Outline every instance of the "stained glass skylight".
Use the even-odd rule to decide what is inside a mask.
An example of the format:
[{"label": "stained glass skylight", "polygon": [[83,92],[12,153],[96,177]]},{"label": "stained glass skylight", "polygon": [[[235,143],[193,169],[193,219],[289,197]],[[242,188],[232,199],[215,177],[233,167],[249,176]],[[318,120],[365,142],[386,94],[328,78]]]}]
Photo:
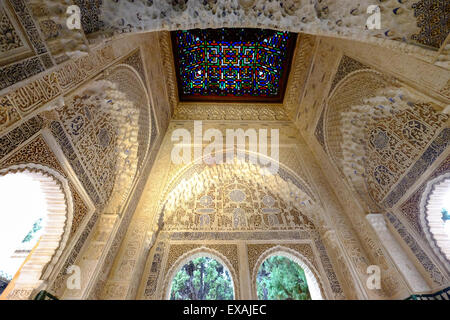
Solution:
[{"label": "stained glass skylight", "polygon": [[293,51],[295,45],[296,35],[291,33],[271,30],[251,29],[213,29],[178,31],[172,32],[172,39],[180,101],[244,101],[281,102],[283,98]]}]

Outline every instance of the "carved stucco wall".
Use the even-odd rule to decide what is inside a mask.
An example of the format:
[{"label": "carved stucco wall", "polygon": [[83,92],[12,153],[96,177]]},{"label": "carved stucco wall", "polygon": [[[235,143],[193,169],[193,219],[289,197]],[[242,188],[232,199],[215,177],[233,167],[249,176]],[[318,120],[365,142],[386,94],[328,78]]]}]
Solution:
[{"label": "carved stucco wall", "polygon": [[[107,210],[116,210],[121,207],[120,199],[111,199],[111,195],[116,198],[119,194],[125,198],[129,195],[129,187],[124,180],[133,181],[136,171],[141,168],[149,147],[150,135],[152,130],[150,102],[147,96],[145,88],[140,82],[138,74],[132,69],[123,64],[107,70],[107,74],[88,84],[87,89],[79,91],[65,98],[65,106],[55,109],[69,139],[74,147],[74,151],[80,159],[81,164],[89,177],[95,192],[98,197],[97,205],[108,204]],[[58,123],[51,123],[55,128]]]},{"label": "carved stucco wall", "polygon": [[[344,159],[352,164],[352,171],[357,173],[360,168],[358,164],[362,165],[362,177],[366,181],[350,178],[351,182],[357,191],[367,190],[363,198],[370,194],[371,199],[381,207],[392,208],[408,190],[446,149],[448,142],[448,129],[444,129],[447,125],[448,117],[438,112],[443,108],[426,102],[427,100],[417,100],[413,102],[409,102],[404,108],[400,108],[394,111],[395,121],[382,110],[378,115],[373,125],[366,126],[367,133],[358,137],[353,131],[353,139],[359,139],[357,143],[369,141],[362,158],[359,150],[353,150],[353,159]],[[442,286],[446,284],[445,276],[446,272],[437,260],[432,263],[426,263],[425,269],[432,276],[434,285]],[[374,99],[375,103],[381,103],[388,109],[390,104],[397,106],[401,105],[403,99],[408,99],[411,95],[408,90],[400,89],[400,95],[383,95],[385,101]],[[389,145],[388,152],[379,134],[384,134],[386,129],[389,133]],[[391,168],[384,171],[386,180],[376,175],[379,168]],[[388,162],[391,156],[395,163],[394,169],[390,166],[383,165],[380,160]],[[424,257],[416,254],[420,263],[425,264]],[[380,82],[381,86],[389,85],[389,80]],[[325,138],[325,145],[329,146],[332,140]],[[364,123],[364,119],[353,119],[359,124]],[[416,212],[409,212],[410,216],[418,216]],[[352,91],[361,94],[362,88]],[[364,73],[356,71],[354,76],[358,76]],[[429,249],[429,245],[422,241],[422,245]],[[371,83],[366,79],[364,85]],[[370,97],[371,93],[367,93],[365,97]],[[333,139],[340,136],[335,133]],[[428,249],[428,256],[433,256]],[[384,154],[380,157],[376,155],[379,153]],[[363,161],[359,163],[355,160],[360,159]],[[386,191],[381,190],[382,184]],[[358,83],[353,78],[353,84]],[[330,137],[331,130],[327,133]],[[339,128],[345,128],[341,124]],[[394,170],[395,174],[388,170]]]},{"label": "carved stucco wall", "polygon": [[[164,229],[156,241],[155,247],[149,252],[145,268],[143,272],[140,288],[136,299],[156,299],[165,298],[171,278],[175,262],[181,256],[188,258],[191,250],[197,248],[200,252],[203,246],[206,252],[211,248],[223,253],[232,263],[234,270],[242,273],[234,275],[236,284],[246,275],[253,274],[254,259],[258,259],[264,250],[256,254],[251,248],[262,246],[267,249],[281,243],[306,257],[320,272],[316,274],[327,291],[326,296],[332,299],[342,299],[344,295],[318,231],[310,219],[317,219],[314,213],[317,209],[312,209],[305,206],[306,213],[302,213],[290,203],[286,203],[277,196],[275,190],[266,189],[270,184],[266,184],[263,188],[251,183],[258,180],[254,177],[246,181],[247,175],[233,176],[222,175],[212,187],[180,203],[184,209],[171,214],[167,206],[164,207]],[[176,188],[180,180],[202,172],[201,164],[185,172],[171,184]],[[117,288],[111,284],[104,297],[109,299],[121,297]],[[254,285],[246,282],[247,288],[239,288],[242,292],[248,291],[249,297],[255,298],[249,289]],[[236,250],[235,246],[244,248],[245,254],[241,257]],[[117,275],[131,271],[123,269],[117,269]],[[251,244],[255,239],[267,244]],[[276,241],[268,245],[267,240]],[[230,178],[235,182],[226,182]],[[286,179],[286,173],[281,175]],[[227,170],[233,170],[232,166]]]},{"label": "carved stucco wall", "polygon": [[430,231],[422,229],[424,228],[420,221],[420,216],[424,214],[421,202],[423,197],[427,197],[426,188],[428,183],[449,171],[450,158],[448,148],[417,180],[406,192],[399,202],[395,204],[387,215],[387,217],[392,226],[398,233],[409,249],[412,255],[416,258],[424,273],[428,275],[433,287],[442,287],[448,285],[450,277],[448,263],[444,255],[433,249],[434,243],[430,242],[425,233]]},{"label": "carved stucco wall", "polygon": [[[26,81],[23,87],[18,86],[13,90],[7,90],[2,97],[2,111],[8,115],[14,114],[18,116],[6,118],[2,127],[2,134],[0,138],[2,167],[16,164],[32,162],[40,163],[50,166],[65,176],[70,177],[69,182],[74,200],[75,211],[69,243],[46,286],[49,291],[59,296],[64,292],[67,268],[75,263],[96,231],[111,222],[103,215],[101,209],[104,205],[100,200],[92,181],[104,182],[102,175],[89,171],[89,167],[95,163],[84,157],[90,154],[84,151],[82,157],[79,151],[80,144],[70,130],[81,129],[77,124],[69,123],[72,118],[63,112],[64,99],[68,103],[73,95],[72,91],[78,87],[85,88],[88,80],[96,78],[102,81],[99,77],[101,70],[110,70],[102,74],[118,90],[127,91],[131,93],[128,97],[145,110],[137,118],[133,130],[140,126],[147,129],[130,135],[137,141],[124,150],[126,154],[133,148],[136,165],[130,165],[131,161],[124,154],[121,166],[139,171],[142,182],[127,186],[128,191],[116,192],[122,202],[127,201],[127,209],[122,209],[125,219],[116,219],[122,234],[126,231],[127,222],[133,211],[143,187],[143,182],[151,167],[151,159],[155,157],[154,147],[167,123],[167,97],[164,90],[151,94],[154,85],[162,88],[162,77],[159,64],[147,66],[145,58],[159,59],[159,51],[153,47],[149,50],[141,51],[152,43],[141,40],[146,37],[137,36],[120,45],[99,46],[89,55],[71,60],[57,68],[52,73],[39,76],[32,81]],[[82,147],[97,153],[92,147],[102,148],[101,142],[111,141],[114,134],[124,133],[113,128],[109,135],[102,134],[97,122],[90,127],[94,138],[101,136],[99,140],[85,139]],[[120,85],[120,79],[112,68],[107,69],[112,63],[122,66],[132,76]],[[104,250],[110,260],[116,253],[111,243],[105,242]],[[118,245],[121,240],[120,232],[111,235],[110,242],[114,239]],[[27,298],[23,292],[18,294],[15,298]],[[85,122],[89,123],[87,114],[83,113]],[[127,170],[120,176],[131,175]],[[40,137],[40,132],[44,132],[45,139]],[[95,86],[88,86],[91,90],[95,91]],[[108,121],[105,125],[112,126],[112,122]],[[147,34],[147,39],[156,36]],[[115,99],[124,98],[115,94]],[[94,114],[95,116],[102,117],[102,113]],[[155,100],[158,104],[153,108]],[[111,180],[117,183],[117,179]]]},{"label": "carved stucco wall", "polygon": [[[336,199],[332,197],[323,177],[318,179],[317,165],[312,165],[314,160],[310,157],[305,144],[299,143],[299,136],[295,128],[288,124],[272,123],[271,125],[280,128],[280,161],[300,176],[305,177],[321,190],[320,202],[324,207],[324,212],[319,214],[315,208],[315,218],[320,229],[319,242],[315,242],[319,252],[328,252],[321,259],[327,272],[331,272],[336,265],[340,266],[333,277],[329,278],[332,287],[339,291],[337,283],[345,283],[343,291],[348,298],[364,297],[365,294],[380,296],[394,296],[401,297],[407,295],[390,262],[384,257],[385,253],[376,247],[377,257],[366,256],[364,245],[356,236],[350,222],[341,213]],[[187,128],[192,131],[192,121],[175,121],[170,127],[161,148],[153,170],[149,177],[149,181],[164,181],[164,183],[156,185],[148,183],[141,202],[138,207],[124,242],[115,261],[101,297],[105,299],[132,299],[146,292],[159,292],[160,288],[145,288],[147,282],[154,287],[162,275],[158,270],[148,271],[152,264],[151,259],[155,251],[150,251],[155,240],[163,206],[169,186],[176,186],[181,173],[188,172],[185,165],[174,165],[170,160],[170,153],[172,146],[170,140],[171,132],[177,128]],[[228,233],[216,232],[213,238],[209,233],[202,230],[191,232],[173,232],[173,239],[180,240],[210,239],[216,241],[231,240],[235,237],[261,237],[254,232]],[[365,283],[367,266],[373,263],[372,259],[380,263],[383,270],[383,289],[376,293],[365,293],[362,283]],[[204,130],[210,127],[229,128],[246,126],[258,128],[262,125],[257,122],[243,122],[239,123],[203,122]],[[158,241],[153,250],[161,251],[155,259],[160,259],[162,251],[166,252],[168,246]],[[285,231],[284,237],[280,231],[275,238],[296,239],[292,232]],[[268,234],[260,239],[271,239],[272,235]],[[155,267],[161,265],[161,260],[156,260]],[[125,278],[119,275],[127,274]],[[330,232],[335,232],[333,237]],[[374,242],[368,245],[374,246]]]},{"label": "carved stucco wall", "polygon": [[5,0],[0,3],[0,41],[2,45],[0,51],[0,70],[3,76],[0,82],[0,90],[8,87],[47,70],[72,58],[88,51],[87,42],[83,30],[75,29],[69,30],[66,24],[67,16],[66,11],[72,1],[52,1],[52,6],[33,0]]},{"label": "carved stucco wall", "polygon": [[[370,212],[362,208],[360,203],[355,203],[357,193],[342,185],[342,177],[335,168],[330,167],[329,156],[325,151],[327,142],[325,131],[325,107],[328,96],[345,77],[360,70],[375,70],[382,73],[390,79],[394,78],[407,85],[414,95],[420,97],[418,101],[432,103],[418,106],[410,110],[414,115],[408,116],[409,120],[418,119],[429,123],[433,130],[427,130],[433,137],[426,139],[426,144],[409,163],[408,169],[403,170],[393,185],[395,186],[383,202],[377,203],[391,212],[385,218],[403,242],[409,256],[413,259],[431,287],[439,288],[448,284],[447,272],[444,267],[434,255],[418,229],[419,203],[423,188],[423,184],[434,176],[429,174],[435,170],[446,173],[445,156],[448,149],[447,116],[440,114],[448,102],[447,90],[450,76],[447,71],[410,57],[402,57],[393,52],[388,51],[382,52],[372,45],[361,44],[356,47],[349,41],[327,38],[323,38],[319,45],[329,49],[328,55],[324,51],[316,53],[316,59],[322,55],[331,68],[328,74],[320,69],[320,65],[315,66],[308,82],[305,97],[300,106],[300,116],[297,120],[297,125],[304,130],[306,139],[323,169],[328,172],[327,176],[345,209],[354,212],[359,212],[363,215]],[[308,93],[321,82],[325,88],[324,92]],[[308,111],[308,101],[315,101],[311,99],[316,99],[318,107]],[[307,126],[308,122],[302,121],[304,117],[311,119],[314,126]],[[421,76],[417,76],[418,69]]]},{"label": "carved stucco wall", "polygon": [[[264,6],[263,1],[235,1],[224,3],[220,1],[167,3],[163,2],[108,2],[102,3],[97,0],[91,1],[74,1],[81,9],[83,30],[85,34],[93,36],[106,34],[112,29],[120,32],[139,31],[171,30],[175,28],[234,26],[280,28],[297,32],[301,31],[317,35],[343,36],[355,39],[369,39],[373,42],[410,53],[421,51],[416,55],[427,60],[435,60],[436,53],[422,50],[418,47],[412,48],[397,41],[405,38],[410,41],[438,48],[443,42],[448,33],[445,15],[448,5],[442,0],[437,3],[425,0],[402,4],[392,0],[384,2],[382,14],[383,26],[382,30],[364,30],[365,22],[369,15],[364,11],[370,3],[366,2],[357,5],[349,1],[338,6],[332,2],[310,2],[274,1]],[[12,26],[15,31],[14,42],[7,38],[3,41],[11,42],[10,49],[14,49],[27,41],[20,40],[21,34],[29,39],[36,55],[14,64],[9,65],[2,70],[7,76],[3,88],[41,72],[67,59],[68,53],[87,50],[83,33],[78,30],[68,30],[64,22],[66,18],[65,10],[70,3],[61,1],[53,2],[51,8],[44,1],[34,0],[27,3],[23,0],[7,0],[2,20],[6,29],[10,30]],[[16,13],[19,21],[11,21],[12,11]]]},{"label": "carved stucco wall", "polygon": [[[157,221],[155,210],[158,210],[160,202],[154,200],[159,199],[163,196],[159,194],[170,180],[170,176],[174,174],[184,166],[174,165],[170,160],[170,150],[171,146],[170,139],[170,134],[167,134],[164,143],[159,152],[159,159],[155,165],[146,187],[145,195],[142,199],[139,205],[128,233],[125,241],[122,245],[119,256],[116,260],[107,285],[105,289],[108,292],[114,292],[114,297],[123,297],[133,298],[139,284],[140,276],[145,263],[145,257],[152,235],[156,230],[156,226],[153,221]],[[128,264],[134,270],[133,273],[129,272],[127,278],[118,275],[123,274],[113,271]],[[132,231],[136,227],[145,237],[136,237],[136,235],[132,236]],[[167,181],[164,183],[153,184],[151,181]],[[176,129],[177,125],[171,127],[170,132]],[[104,293],[103,298],[109,297]],[[287,151],[284,155],[290,155]],[[222,124],[224,128],[227,126]],[[170,172],[169,176],[165,176]]]},{"label": "carved stucco wall", "polygon": [[0,37],[2,45],[0,53],[0,69],[3,76],[0,82],[0,90],[26,79],[54,66],[54,62],[42,37],[38,26],[32,15],[31,11],[23,0],[4,1],[0,4],[1,30]]},{"label": "carved stucco wall", "polygon": [[[381,48],[375,45],[359,43],[355,46],[355,42],[346,40],[320,37],[318,49],[313,62],[312,69],[304,95],[300,105],[297,123],[299,127],[308,131],[320,130],[322,123],[318,121],[323,109],[324,101],[340,80],[353,71],[370,68],[394,77],[414,88],[436,99],[445,101],[450,98],[448,92],[450,81],[450,76],[445,69],[433,66],[426,62],[415,58],[403,55],[391,50]],[[320,133],[315,132],[321,142]],[[313,104],[316,108],[310,108]]]},{"label": "carved stucco wall", "polygon": [[[324,211],[321,222],[328,221],[320,231],[323,250],[327,250],[332,264],[343,266],[335,273],[348,297],[366,297],[358,286],[365,282],[365,266],[378,262],[386,273],[385,292],[370,297],[406,296],[399,277],[392,269],[392,264],[367,228],[361,209],[354,196],[342,183],[338,174],[332,167],[320,171],[326,156],[312,134],[325,146],[322,107],[328,96],[344,77],[351,72],[369,67],[406,83],[414,90],[423,92],[437,105],[448,104],[450,83],[444,50],[440,68],[435,66],[437,53],[402,44],[394,38],[406,35],[413,42],[438,48],[448,32],[432,15],[446,10],[444,1],[439,1],[432,7],[429,1],[417,1],[415,7],[400,5],[406,11],[394,13],[393,1],[385,2],[383,16],[389,30],[373,31],[368,38],[362,32],[352,33],[356,26],[364,25],[366,17],[364,6],[356,8],[349,2],[337,7],[335,3],[324,1],[314,7],[305,2],[275,1],[263,8],[259,1],[241,1],[224,4],[220,1],[208,1],[203,4],[190,2],[155,3],[144,9],[141,17],[133,15],[134,10],[142,10],[137,2],[108,2],[102,9],[99,1],[73,1],[81,6],[84,31],[91,40],[111,29],[123,30],[120,24],[144,18],[144,29],[149,30],[197,26],[225,26],[225,21],[232,21],[232,25],[247,27],[259,22],[259,27],[286,27],[293,31],[303,30],[312,34],[334,35],[339,30],[344,37],[362,39],[366,42],[300,35],[284,105],[257,105],[244,108],[240,105],[224,105],[178,104],[173,76],[173,65],[167,33],[122,36],[116,35],[118,40],[105,46],[93,47],[89,55],[71,59],[57,66],[69,56],[61,47],[61,43],[72,35],[62,30],[63,22],[46,20],[45,6],[39,11],[39,1],[32,1],[26,6],[22,0],[7,0],[0,9],[0,27],[11,33],[11,38],[1,38],[0,64],[3,77],[0,87],[0,161],[8,165],[30,160],[47,164],[54,150],[61,149],[56,160],[63,164],[63,172],[77,178],[72,190],[77,213],[72,230],[70,252],[64,253],[59,273],[50,287],[51,291],[60,295],[64,292],[65,269],[83,257],[91,258],[94,272],[85,297],[95,298],[112,296],[135,298],[157,224],[160,203],[139,198],[141,193],[159,200],[166,184],[155,184],[150,181],[170,181],[183,167],[169,164],[170,144],[163,145],[155,170],[149,174],[158,147],[173,112],[176,119],[211,119],[210,127],[265,126],[250,120],[271,121],[287,121],[294,118],[309,145],[298,143],[298,132],[286,122],[271,124],[285,131],[281,149],[281,161],[294,172],[316,186]],[[101,174],[86,171],[87,160],[81,158],[58,112],[47,112],[38,117],[44,110],[63,107],[63,101],[88,80],[98,77],[101,71],[116,63],[131,65],[143,81],[154,109],[147,120],[153,123],[149,136],[155,143],[146,163],[139,162],[141,177],[129,195],[130,200],[121,217],[102,215],[88,203],[103,203],[93,180],[99,181]],[[390,207],[389,220],[425,270],[435,287],[449,282],[445,271],[422,238],[415,236],[421,231],[415,224],[415,209],[423,186],[435,173],[449,171],[444,160],[448,133],[444,132],[430,146],[423,160],[430,166],[414,165],[414,178],[400,180],[397,188],[383,205]],[[37,134],[44,127],[50,128],[55,139],[49,142]],[[84,39],[77,37],[68,50],[84,50]],[[115,273],[120,268],[129,271],[130,278],[119,279]],[[218,122],[225,119],[242,121],[234,124]],[[181,121],[169,130],[190,125]],[[384,38],[395,39],[387,41],[373,37],[377,32]],[[331,21],[331,27],[325,30],[320,25]],[[115,12],[123,12],[123,8],[130,9],[125,17]],[[110,12],[115,14],[114,19],[103,20]],[[295,237],[291,231],[285,231],[285,237]],[[306,155],[312,149],[316,158]],[[359,214],[347,217],[342,212]],[[201,232],[193,237],[208,237]],[[174,232],[174,238],[180,239],[181,235]],[[422,21],[422,29],[414,24]]]},{"label": "carved stucco wall", "polygon": [[83,30],[74,28],[70,30],[67,25],[67,21],[69,16],[66,12],[68,7],[76,2],[73,1],[59,0],[52,1],[51,5],[43,6],[39,0],[27,0],[25,3],[29,9],[39,29],[41,38],[42,38],[51,54],[54,62],[58,64],[68,60],[71,57],[77,56],[88,51],[87,41]]},{"label": "carved stucco wall", "polygon": [[[146,61],[154,61],[160,58],[158,49],[151,45],[157,35],[148,35],[151,39],[145,42],[139,37],[130,38],[131,42],[121,42],[115,49],[129,50],[139,46],[145,48],[144,59],[141,63],[141,74],[144,70],[147,79],[152,79],[147,84],[152,105],[152,130],[151,134],[152,140],[149,147],[147,159],[144,163],[138,178],[128,199],[126,207],[118,214],[104,215],[101,222],[93,230],[91,239],[82,251],[78,259],[85,265],[87,274],[86,281],[82,285],[82,290],[66,290],[63,297],[71,297],[95,299],[99,298],[106,283],[106,279],[113,265],[115,257],[120,251],[120,246],[127,232],[133,230],[133,226],[129,224],[132,218],[156,155],[161,138],[167,124],[169,106],[166,93],[162,85],[164,82],[159,63],[146,65]],[[136,60],[131,55],[123,59],[136,64]],[[59,288],[59,292],[62,296],[65,288]],[[106,238],[104,234],[111,234]]]},{"label": "carved stucco wall", "polygon": [[407,88],[376,72],[360,70],[349,74],[336,87],[334,92],[329,98],[324,117],[324,129],[326,150],[343,175],[355,189],[362,193],[367,192],[375,203],[391,202],[388,194],[393,186],[413,163],[426,149],[428,143],[438,136],[448,117],[435,111],[438,107],[421,97],[417,97]]},{"label": "carved stucco wall", "polygon": [[447,236],[445,228],[445,223],[442,223],[444,217],[442,210],[446,207],[445,203],[448,196],[447,191],[449,187],[449,179],[450,173],[447,172],[427,182],[427,185],[422,195],[420,205],[420,217],[419,217],[421,228],[424,232],[427,239],[434,252],[438,256],[446,267],[450,261],[450,238]]},{"label": "carved stucco wall", "polygon": [[21,86],[7,91],[0,97],[1,103],[1,130],[5,131],[15,123],[36,113],[36,111],[50,105],[57,105],[61,103],[60,98],[88,78],[96,74],[103,68],[110,64],[115,59],[111,46],[97,48],[91,55],[73,60],[72,60],[50,73],[41,75],[34,79],[26,82]]},{"label": "carved stucco wall", "polygon": [[[371,30],[365,29],[366,21],[369,16],[366,12],[369,5],[374,4],[369,1],[360,2],[356,4],[351,1],[341,1],[339,4],[333,1],[293,1],[287,0],[266,2],[261,0],[240,0],[228,1],[212,0],[203,2],[189,1],[178,1],[168,2],[162,1],[140,2],[131,2],[123,1],[103,3],[99,8],[100,24],[97,28],[107,34],[149,31],[198,28],[239,27],[261,27],[278,29],[322,35],[336,36],[375,42],[387,46],[397,47],[407,51],[418,51],[418,47],[412,48],[401,41],[417,44],[424,44],[435,48],[440,46],[444,41],[448,33],[448,26],[444,20],[448,6],[444,0],[435,2],[424,0],[411,3],[401,3],[392,0],[381,2],[382,12],[382,28]],[[436,20],[436,16],[443,17]]]}]

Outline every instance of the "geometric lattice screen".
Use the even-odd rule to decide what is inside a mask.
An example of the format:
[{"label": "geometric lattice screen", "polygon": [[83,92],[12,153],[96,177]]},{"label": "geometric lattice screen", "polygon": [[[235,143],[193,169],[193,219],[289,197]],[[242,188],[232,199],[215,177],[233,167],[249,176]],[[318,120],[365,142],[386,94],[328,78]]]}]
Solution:
[{"label": "geometric lattice screen", "polygon": [[295,47],[296,34],[271,30],[232,28],[222,28],[220,29],[200,29],[172,32],[172,42],[177,76],[180,101],[198,101],[281,102],[283,98],[288,76],[293,51]]}]

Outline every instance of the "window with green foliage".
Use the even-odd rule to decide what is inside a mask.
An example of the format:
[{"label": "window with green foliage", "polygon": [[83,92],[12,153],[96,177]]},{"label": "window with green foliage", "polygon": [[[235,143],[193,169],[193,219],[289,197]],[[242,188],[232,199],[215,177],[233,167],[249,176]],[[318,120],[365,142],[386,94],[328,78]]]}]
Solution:
[{"label": "window with green foliage", "polygon": [[170,298],[172,300],[231,300],[234,298],[233,285],[229,272],[221,263],[213,259],[206,257],[200,257],[191,260],[183,266],[173,279],[172,284]]},{"label": "window with green foliage", "polygon": [[2,229],[0,233],[0,295],[8,284],[17,273],[23,263],[29,254],[36,245],[43,233],[47,218],[47,202],[45,194],[40,182],[26,172],[15,172],[4,175],[0,175],[0,214],[2,218]]},{"label": "window with green foliage", "polygon": [[262,263],[257,275],[257,291],[258,299],[263,300],[311,300],[310,294],[304,271],[299,265],[286,257],[278,256],[271,256]]}]

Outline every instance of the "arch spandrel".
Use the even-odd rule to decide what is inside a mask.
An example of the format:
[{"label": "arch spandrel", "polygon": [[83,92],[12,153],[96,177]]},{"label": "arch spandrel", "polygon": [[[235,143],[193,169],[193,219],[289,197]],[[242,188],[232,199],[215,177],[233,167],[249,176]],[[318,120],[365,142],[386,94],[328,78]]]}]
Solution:
[{"label": "arch spandrel", "polygon": [[[108,205],[107,211],[114,212],[119,211],[129,194],[137,173],[142,170],[150,148],[152,125],[150,119],[151,107],[149,98],[144,84],[138,73],[131,66],[119,64],[106,70],[102,75],[86,84],[80,89],[66,98],[66,105],[57,109],[58,115],[89,173],[94,186],[101,197],[101,202]],[[113,193],[115,198],[110,198]]]},{"label": "arch spandrel", "polygon": [[348,186],[352,189],[368,212],[376,212],[381,210],[383,201],[392,188],[409,169],[444,126],[448,116],[440,112],[441,108],[431,99],[393,78],[372,70],[368,69],[352,72],[340,81],[331,94],[327,101],[324,123],[325,146],[332,163],[344,179]]},{"label": "arch spandrel", "polygon": [[[399,181],[410,177],[408,172],[449,119],[440,115],[448,90],[446,74],[440,71],[448,69],[447,31],[433,18],[446,7],[423,0],[401,3],[396,0],[386,0],[379,3],[383,13],[381,29],[365,28],[370,0],[364,0],[357,6],[350,0],[295,1],[291,0],[123,1],[77,2],[83,13],[82,30],[66,30],[63,22],[47,17],[48,1],[38,0],[11,0],[0,6],[0,16],[4,10],[20,39],[14,39],[13,50],[0,53],[0,68],[3,72],[0,118],[5,135],[1,137],[0,143],[17,138],[1,156],[5,160],[42,129],[54,135],[61,148],[53,148],[71,180],[85,199],[91,197],[97,211],[87,219],[74,219],[73,242],[55,265],[51,262],[43,270],[42,280],[58,268],[57,295],[64,298],[65,267],[74,262],[88,266],[82,293],[76,298],[107,297],[134,298],[146,255],[156,240],[169,245],[182,240],[233,241],[242,260],[236,279],[242,280],[241,274],[245,245],[252,241],[310,242],[316,261],[304,255],[326,296],[344,297],[338,282],[352,281],[347,297],[370,298],[397,297],[403,293],[402,280],[365,223],[364,213],[386,211],[386,199],[395,192],[405,194]],[[176,29],[217,28],[267,28],[301,33],[298,49],[309,51],[310,55],[300,54],[288,77],[292,85],[281,105],[251,105],[219,103],[207,106],[179,102],[169,32]],[[225,118],[232,121],[219,124],[221,130],[254,123],[257,128],[275,126],[286,129],[280,145],[281,155],[277,175],[264,176],[259,167],[238,163],[213,166],[196,163],[178,166],[171,163],[166,151],[173,146],[169,143],[160,150],[152,115],[160,123],[162,132],[170,133],[172,120],[182,128],[191,125],[175,119],[209,119],[207,126],[214,127]],[[363,68],[341,80],[326,102],[325,120],[326,150],[338,174],[329,177],[319,167],[321,159],[308,148],[302,151],[303,134],[308,134],[316,106],[329,91],[320,92],[333,75],[334,58],[351,53],[354,57],[390,74],[398,76],[404,83],[376,71]],[[364,287],[366,267],[374,263],[381,265],[387,292],[372,293]],[[37,116],[44,118],[43,126],[30,133],[24,123]],[[25,26],[19,7],[27,8],[34,34],[17,25]],[[164,158],[148,179],[144,192],[145,181],[157,151]],[[2,59],[17,49],[21,41],[31,53]],[[301,103],[306,105],[295,126],[289,122]],[[344,269],[333,280],[333,264]],[[53,9],[65,9],[65,1],[56,1]],[[93,46],[88,55],[75,57],[88,46]],[[151,97],[155,98],[156,113],[152,113]],[[339,287],[329,295],[329,285]],[[144,34],[126,37],[123,32]],[[393,211],[398,209],[397,202],[391,201]],[[350,189],[336,190],[345,183]],[[436,101],[428,100],[426,89]],[[307,128],[298,133],[296,125]],[[72,53],[75,58],[62,63]],[[326,233],[335,235],[324,240]],[[65,233],[60,243],[67,241]]]},{"label": "arch spandrel", "polygon": [[[263,200],[264,196],[271,197],[275,197],[273,201],[288,206],[292,209],[285,208],[287,211],[292,210],[306,214],[304,218],[315,222],[318,217],[314,212],[318,207],[317,199],[309,185],[291,170],[282,164],[279,164],[278,173],[274,175],[270,174],[264,175],[260,168],[247,161],[242,161],[235,159],[232,164],[228,163],[219,164],[211,166],[203,163],[203,159],[198,163],[195,161],[190,164],[183,167],[175,173],[165,187],[159,205],[158,214],[154,219],[158,220],[162,217],[165,219],[174,212],[181,210],[176,203],[184,200],[199,201],[203,193],[206,194],[216,187],[218,191],[227,184],[237,184],[245,182],[246,186],[254,185],[254,188],[264,191],[260,198],[261,203],[255,211],[268,212],[276,208],[265,207]],[[221,189],[221,201],[227,197]],[[222,206],[218,211],[223,212]],[[217,187],[220,183],[221,188]],[[244,181],[241,177],[245,177]]]}]

